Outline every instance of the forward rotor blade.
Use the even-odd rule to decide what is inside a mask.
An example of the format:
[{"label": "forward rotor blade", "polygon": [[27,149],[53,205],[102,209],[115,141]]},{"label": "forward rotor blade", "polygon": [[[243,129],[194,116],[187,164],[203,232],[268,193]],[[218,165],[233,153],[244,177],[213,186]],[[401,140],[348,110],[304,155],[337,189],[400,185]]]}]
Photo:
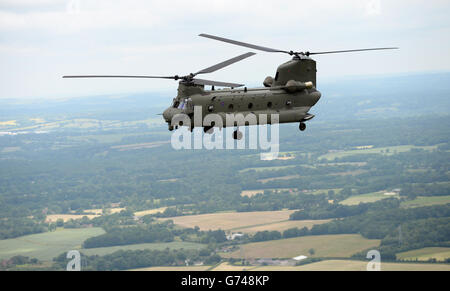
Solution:
[{"label": "forward rotor blade", "polygon": [[195,75],[199,74],[210,73],[218,70],[237,62],[249,57],[255,55],[256,53],[249,52],[236,57],[235,57],[220,63],[207,68],[200,71],[194,74]]},{"label": "forward rotor blade", "polygon": [[290,54],[290,52],[281,50],[274,49],[256,45],[251,44],[233,40],[216,36],[211,35],[207,34],[202,34],[198,35],[200,36],[212,39],[237,45],[245,47],[259,50],[267,52],[281,52]]},{"label": "forward rotor blade", "polygon": [[196,78],[192,80],[193,83],[201,85],[207,85],[223,87],[231,87],[233,88],[237,87],[241,87],[245,85],[243,84],[230,83],[215,81],[200,79],[196,79]]},{"label": "forward rotor blade", "polygon": [[71,75],[67,76],[63,76],[63,78],[153,78],[172,79],[177,80],[178,78],[178,76],[139,76],[121,75]]},{"label": "forward rotor blade", "polygon": [[324,54],[339,53],[354,52],[363,51],[380,50],[397,49],[399,48],[397,47],[387,47],[385,48],[371,48],[363,49],[345,50],[335,51],[317,52],[306,52],[305,55],[313,55]]}]

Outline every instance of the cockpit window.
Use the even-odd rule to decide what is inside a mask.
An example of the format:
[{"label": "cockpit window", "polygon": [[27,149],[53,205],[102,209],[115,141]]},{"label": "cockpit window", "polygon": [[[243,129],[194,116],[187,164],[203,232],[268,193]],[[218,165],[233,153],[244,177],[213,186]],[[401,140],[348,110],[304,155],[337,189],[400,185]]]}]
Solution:
[{"label": "cockpit window", "polygon": [[178,100],[174,99],[173,102],[172,108],[173,107],[174,108],[178,108],[178,107],[180,103]]},{"label": "cockpit window", "polygon": [[275,77],[275,79],[273,80],[277,81],[278,79],[279,73],[277,70]]}]

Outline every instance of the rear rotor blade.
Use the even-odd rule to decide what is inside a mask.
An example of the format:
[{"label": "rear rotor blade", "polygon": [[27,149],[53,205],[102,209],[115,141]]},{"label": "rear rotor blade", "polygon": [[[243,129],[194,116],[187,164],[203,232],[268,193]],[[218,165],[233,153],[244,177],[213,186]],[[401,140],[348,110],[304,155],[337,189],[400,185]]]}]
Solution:
[{"label": "rear rotor blade", "polygon": [[153,78],[172,79],[176,80],[180,77],[176,76],[139,76],[121,75],[70,75],[66,76],[63,76],[63,78]]},{"label": "rear rotor blade", "polygon": [[236,87],[240,87],[244,86],[244,84],[240,84],[223,82],[200,79],[195,79],[197,78],[191,80],[195,84],[203,85],[207,85],[223,87],[230,87],[234,88]]},{"label": "rear rotor blade", "polygon": [[235,57],[220,63],[207,68],[200,71],[194,74],[194,76],[198,74],[210,73],[218,70],[237,62],[249,57],[255,55],[256,53],[249,52],[236,57]]},{"label": "rear rotor blade", "polygon": [[212,39],[237,45],[245,47],[259,50],[267,52],[281,52],[290,54],[290,52],[276,49],[269,48],[261,46],[251,44],[233,40],[216,36],[211,35],[207,34],[202,34],[198,35],[200,36]]},{"label": "rear rotor blade", "polygon": [[383,48],[372,48],[362,49],[346,50],[334,51],[316,52],[309,52],[303,53],[308,56],[311,55],[325,54],[340,53],[353,52],[364,51],[379,50],[398,49],[398,47],[387,47]]}]

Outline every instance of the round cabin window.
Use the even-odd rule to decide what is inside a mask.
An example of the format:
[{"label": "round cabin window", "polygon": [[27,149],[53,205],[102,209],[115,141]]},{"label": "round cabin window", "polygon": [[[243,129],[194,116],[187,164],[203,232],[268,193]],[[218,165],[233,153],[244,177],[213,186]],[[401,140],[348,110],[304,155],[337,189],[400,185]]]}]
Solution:
[{"label": "round cabin window", "polygon": [[229,110],[233,110],[234,107],[233,104],[229,104],[228,108]]}]

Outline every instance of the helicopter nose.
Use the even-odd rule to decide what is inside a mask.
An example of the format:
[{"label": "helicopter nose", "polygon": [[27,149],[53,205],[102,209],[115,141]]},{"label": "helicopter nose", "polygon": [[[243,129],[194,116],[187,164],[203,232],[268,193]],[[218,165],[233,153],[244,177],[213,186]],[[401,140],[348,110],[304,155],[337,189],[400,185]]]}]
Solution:
[{"label": "helicopter nose", "polygon": [[171,111],[170,109],[172,108],[167,108],[163,113],[162,115],[166,122],[170,122],[171,118]]}]

